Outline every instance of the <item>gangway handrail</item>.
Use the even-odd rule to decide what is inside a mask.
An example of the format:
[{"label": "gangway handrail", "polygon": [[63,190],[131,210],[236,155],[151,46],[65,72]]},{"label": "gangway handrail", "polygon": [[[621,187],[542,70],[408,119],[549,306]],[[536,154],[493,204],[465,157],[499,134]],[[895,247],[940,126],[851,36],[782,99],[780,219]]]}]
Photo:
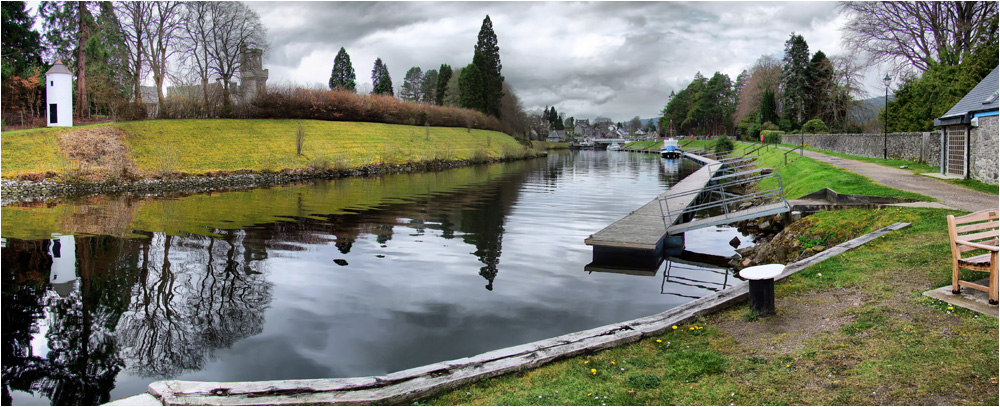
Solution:
[{"label": "gangway handrail", "polygon": [[758,167],[755,169],[745,171],[732,173],[713,177],[709,181],[715,181],[727,179],[750,174],[763,172],[765,169]]},{"label": "gangway handrail", "polygon": [[[779,174],[773,173],[732,181],[707,186],[701,190],[692,190],[661,196],[658,200],[664,225],[664,227],[669,229],[672,223],[685,214],[697,212],[703,210],[721,207],[724,212],[724,218],[729,219],[730,215],[729,205],[744,202],[754,202],[764,198],[771,202],[782,202],[786,208],[788,207],[783,188],[783,183]],[[732,186],[750,184],[771,178],[777,179],[778,186],[767,190],[757,191],[745,195],[727,193],[725,189]],[[720,199],[714,199],[704,203],[689,205],[679,210],[670,210],[669,200],[687,196],[706,194],[711,195],[717,195]]]},{"label": "gangway handrail", "polygon": [[797,150],[799,150],[800,157],[804,157],[804,152],[803,145],[799,145],[799,146],[785,152],[784,155],[784,161],[786,166],[788,163],[788,154]]}]

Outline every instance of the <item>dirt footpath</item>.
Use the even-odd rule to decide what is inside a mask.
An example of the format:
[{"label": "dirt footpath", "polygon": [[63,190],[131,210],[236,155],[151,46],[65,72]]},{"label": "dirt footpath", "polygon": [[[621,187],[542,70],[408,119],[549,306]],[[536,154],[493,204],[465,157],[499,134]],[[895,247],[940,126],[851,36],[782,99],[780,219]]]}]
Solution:
[{"label": "dirt footpath", "polygon": [[954,208],[972,212],[988,209],[997,209],[1000,205],[998,196],[954,185],[941,180],[914,174],[910,171],[881,165],[831,156],[811,151],[806,151],[804,156],[825,162],[872,179],[884,185],[898,189],[918,193],[936,198],[943,204]]}]

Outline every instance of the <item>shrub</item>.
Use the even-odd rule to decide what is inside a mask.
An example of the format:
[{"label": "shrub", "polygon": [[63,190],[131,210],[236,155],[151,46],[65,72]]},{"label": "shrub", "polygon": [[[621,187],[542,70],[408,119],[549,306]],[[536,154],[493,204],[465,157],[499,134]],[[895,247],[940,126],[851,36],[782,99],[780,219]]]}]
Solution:
[{"label": "shrub", "polygon": [[824,134],[829,132],[829,128],[822,120],[818,119],[814,119],[805,123],[801,129],[803,134]]},{"label": "shrub", "polygon": [[714,147],[715,154],[725,154],[734,149],[734,144],[727,136],[723,135],[716,140]]},{"label": "shrub", "polygon": [[128,102],[121,105],[116,109],[117,113],[114,118],[115,121],[135,121],[147,119],[147,111],[145,106],[140,103]]},{"label": "shrub", "polygon": [[764,136],[764,143],[769,144],[779,144],[781,141],[781,135],[785,134],[785,132],[778,130],[765,130],[760,133]]},{"label": "shrub", "polygon": [[249,113],[253,118],[266,119],[312,119],[317,120],[371,122],[407,125],[426,125],[442,127],[469,127],[479,129],[501,131],[501,124],[498,119],[473,110],[400,101],[392,96],[380,95],[359,95],[348,91],[336,90],[312,90],[300,89],[277,89],[259,97],[253,103],[253,108]]},{"label": "shrub", "polygon": [[760,132],[761,134],[761,126],[755,123],[753,123],[748,126],[747,133],[749,138],[754,141],[759,140]]}]

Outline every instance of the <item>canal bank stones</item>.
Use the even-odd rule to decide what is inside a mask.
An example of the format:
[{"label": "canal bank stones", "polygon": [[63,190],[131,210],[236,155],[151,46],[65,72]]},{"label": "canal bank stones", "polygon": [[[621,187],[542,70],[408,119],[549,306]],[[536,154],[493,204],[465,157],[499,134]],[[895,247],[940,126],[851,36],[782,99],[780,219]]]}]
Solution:
[{"label": "canal bank stones", "polygon": [[748,248],[737,250],[743,257],[740,266],[744,268],[759,264],[774,263],[780,263],[784,264],[796,261],[813,255],[820,252],[833,242],[829,242],[823,237],[811,235],[809,231],[815,222],[808,217],[791,224],[772,237],[765,236],[760,237],[756,245]]}]

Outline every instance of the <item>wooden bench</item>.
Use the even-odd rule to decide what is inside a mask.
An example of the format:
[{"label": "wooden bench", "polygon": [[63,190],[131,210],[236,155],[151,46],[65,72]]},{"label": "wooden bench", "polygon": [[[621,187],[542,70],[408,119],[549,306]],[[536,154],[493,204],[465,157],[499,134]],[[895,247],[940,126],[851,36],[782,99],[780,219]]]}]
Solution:
[{"label": "wooden bench", "polygon": [[[987,292],[990,304],[998,304],[998,252],[1000,252],[1000,216],[995,208],[957,217],[952,215],[947,216],[949,234],[952,254],[953,278],[952,290],[953,294],[959,294],[962,286]],[[989,285],[985,286],[961,280],[960,269],[964,269],[989,272]],[[967,252],[984,249],[986,253],[973,255],[969,257],[961,257]]]}]

